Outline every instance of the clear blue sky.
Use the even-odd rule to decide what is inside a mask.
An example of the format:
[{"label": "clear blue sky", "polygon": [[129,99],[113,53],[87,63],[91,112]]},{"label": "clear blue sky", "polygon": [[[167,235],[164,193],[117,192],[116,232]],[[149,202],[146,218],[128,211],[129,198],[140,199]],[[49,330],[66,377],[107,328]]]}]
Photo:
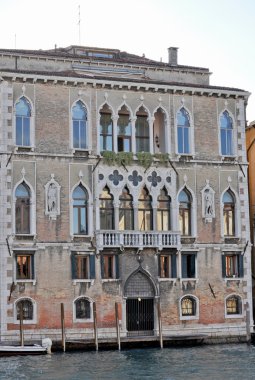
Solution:
[{"label": "clear blue sky", "polygon": [[[211,77],[211,84],[239,88],[252,92],[247,109],[247,115],[248,123],[255,119],[255,50],[254,46],[255,30],[255,0],[106,0],[45,0],[41,1],[31,0],[0,0],[0,48],[39,49],[46,49],[74,44],[79,44],[90,46],[116,48],[140,55],[144,53],[149,58],[167,61],[167,48],[171,46],[179,47],[179,64],[206,67],[213,73]],[[80,34],[78,24],[79,16],[79,4],[80,6]]]}]

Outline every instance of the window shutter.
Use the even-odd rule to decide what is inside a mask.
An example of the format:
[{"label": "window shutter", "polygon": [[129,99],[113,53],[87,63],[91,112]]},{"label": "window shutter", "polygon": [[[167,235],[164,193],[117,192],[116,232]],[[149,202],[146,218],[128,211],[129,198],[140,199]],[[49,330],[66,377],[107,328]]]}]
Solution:
[{"label": "window shutter", "polygon": [[238,263],[239,277],[243,277],[244,276],[243,265],[243,257],[240,253],[238,256]]},{"label": "window shutter", "polygon": [[119,256],[117,255],[113,256],[115,257],[115,273],[116,279],[119,279]]},{"label": "window shutter", "polygon": [[93,254],[94,255],[90,255],[89,258],[90,272],[90,276],[89,278],[91,279],[95,279],[95,255]]},{"label": "window shutter", "polygon": [[71,255],[71,267],[72,275],[72,279],[76,279],[77,275],[76,266],[76,256],[73,252]]},{"label": "window shutter", "polygon": [[31,274],[33,281],[35,278],[35,269],[34,264],[35,266],[34,258],[34,254],[32,254],[31,257]]},{"label": "window shutter", "polygon": [[181,256],[182,260],[182,278],[187,278],[187,255],[183,255]]},{"label": "window shutter", "polygon": [[176,263],[177,265],[176,258],[176,254],[172,254],[171,257],[171,276],[172,278],[176,278],[177,276],[177,272]]},{"label": "window shutter", "polygon": [[194,254],[193,253],[190,257],[190,276],[191,278],[195,278],[196,277],[195,268],[196,255]]},{"label": "window shutter", "polygon": [[222,277],[225,278],[226,276],[226,259],[225,255],[222,255]]},{"label": "window shutter", "polygon": [[100,257],[101,269],[101,278],[104,279],[104,257],[102,253]]}]

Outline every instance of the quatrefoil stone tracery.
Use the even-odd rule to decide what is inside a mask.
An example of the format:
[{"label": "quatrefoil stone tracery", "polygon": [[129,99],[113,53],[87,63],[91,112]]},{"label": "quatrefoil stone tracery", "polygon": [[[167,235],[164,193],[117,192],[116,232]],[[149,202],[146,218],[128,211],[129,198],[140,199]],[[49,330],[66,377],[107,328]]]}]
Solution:
[{"label": "quatrefoil stone tracery", "polygon": [[142,176],[137,174],[139,173],[135,170],[131,173],[133,174],[128,176],[128,180],[133,183],[133,186],[138,186],[139,182],[143,181],[142,180]]},{"label": "quatrefoil stone tracery", "polygon": [[151,182],[153,187],[156,187],[158,183],[162,182],[161,181],[161,177],[157,175],[156,171],[153,171],[151,175],[152,176],[148,176],[148,181]]},{"label": "quatrefoil stone tracery", "polygon": [[117,186],[119,183],[120,182],[123,180],[123,175],[122,175],[117,171],[119,170],[114,170],[112,175],[111,173],[109,176],[109,180],[112,181],[115,186]]}]

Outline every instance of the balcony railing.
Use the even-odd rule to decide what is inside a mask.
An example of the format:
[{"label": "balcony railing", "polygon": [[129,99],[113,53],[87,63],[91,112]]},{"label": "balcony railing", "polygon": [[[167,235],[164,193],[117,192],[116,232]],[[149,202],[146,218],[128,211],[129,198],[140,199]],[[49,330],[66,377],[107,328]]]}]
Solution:
[{"label": "balcony railing", "polygon": [[149,247],[162,249],[163,248],[177,247],[180,246],[180,232],[164,231],[106,231],[100,230],[102,231],[96,231],[96,239],[97,249],[101,250],[105,248],[120,248],[124,247],[131,248],[142,248]]}]

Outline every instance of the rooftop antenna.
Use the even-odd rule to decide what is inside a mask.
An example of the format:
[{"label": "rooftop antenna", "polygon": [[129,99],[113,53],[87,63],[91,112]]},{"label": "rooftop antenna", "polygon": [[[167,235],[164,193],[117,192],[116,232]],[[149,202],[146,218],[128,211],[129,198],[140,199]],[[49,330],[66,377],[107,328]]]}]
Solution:
[{"label": "rooftop antenna", "polygon": [[80,26],[81,22],[80,15],[80,4],[78,7],[78,20],[79,34],[79,46],[81,44],[80,37]]}]

